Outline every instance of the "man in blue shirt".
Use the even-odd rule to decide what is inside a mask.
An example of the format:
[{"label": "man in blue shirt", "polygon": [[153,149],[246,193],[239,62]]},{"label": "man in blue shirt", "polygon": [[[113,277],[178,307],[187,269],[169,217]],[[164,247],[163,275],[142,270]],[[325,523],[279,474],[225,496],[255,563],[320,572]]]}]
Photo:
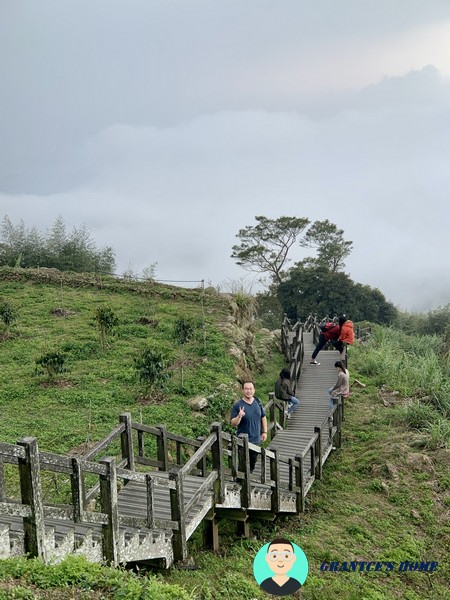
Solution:
[{"label": "man in blue shirt", "polygon": [[[246,380],[242,385],[243,397],[234,404],[231,413],[231,425],[237,428],[237,434],[248,434],[249,442],[258,445],[267,439],[267,421],[264,409],[259,399],[254,396],[255,391],[254,384]],[[250,473],[254,470],[258,454],[256,451],[249,450],[250,466]]]}]

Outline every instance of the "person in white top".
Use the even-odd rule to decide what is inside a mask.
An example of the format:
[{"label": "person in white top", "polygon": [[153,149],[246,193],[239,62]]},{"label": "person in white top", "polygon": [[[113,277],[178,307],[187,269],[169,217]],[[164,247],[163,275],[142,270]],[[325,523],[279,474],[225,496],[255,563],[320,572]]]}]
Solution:
[{"label": "person in white top", "polygon": [[338,375],[337,381],[333,386],[328,389],[329,397],[329,404],[331,408],[333,405],[333,399],[337,399],[339,396],[348,397],[349,395],[349,373],[345,366],[344,361],[336,361],[334,365],[337,371]]}]

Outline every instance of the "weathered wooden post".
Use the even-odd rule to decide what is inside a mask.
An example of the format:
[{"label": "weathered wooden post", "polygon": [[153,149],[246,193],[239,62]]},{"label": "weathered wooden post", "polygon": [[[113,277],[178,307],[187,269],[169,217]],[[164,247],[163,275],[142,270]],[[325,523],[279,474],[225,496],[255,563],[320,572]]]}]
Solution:
[{"label": "weathered wooden post", "polygon": [[272,440],[276,433],[277,427],[276,412],[275,397],[274,392],[270,392],[269,395],[269,403],[271,400],[269,411],[269,423],[274,425],[272,426],[270,433],[270,437]]},{"label": "weathered wooden post", "polygon": [[221,504],[224,502],[225,496],[225,476],[224,467],[223,450],[222,429],[222,425],[218,421],[211,424],[210,432],[215,434],[216,440],[211,448],[213,469],[218,472],[218,477],[214,484],[215,492],[215,497],[216,503]]},{"label": "weathered wooden post", "polygon": [[159,471],[167,471],[169,462],[168,453],[168,448],[167,431],[165,425],[157,425],[156,428],[161,432],[157,437],[157,460],[163,463],[161,467],[159,467]]},{"label": "weathered wooden post", "polygon": [[108,523],[102,526],[103,536],[102,535],[103,549],[103,554],[106,562],[114,566],[118,566],[120,561],[119,544],[119,517],[118,513],[117,480],[116,465],[114,457],[107,457],[99,461],[106,469],[106,475],[100,475],[100,499],[101,511],[108,516]]},{"label": "weathered wooden post", "polygon": [[315,444],[311,444],[310,447],[310,468],[311,476],[314,477],[315,477]]},{"label": "weathered wooden post", "polygon": [[305,508],[304,493],[304,460],[302,455],[295,455],[296,466],[295,471],[295,476],[296,486],[300,488],[300,490],[297,494],[296,505],[297,503],[297,512],[304,512]]},{"label": "weathered wooden post", "polygon": [[[215,503],[220,504],[224,502],[225,498],[225,468],[223,452],[222,424],[218,422],[214,422],[211,426],[210,431],[217,437],[211,448],[212,458],[212,467],[219,474],[214,484],[214,489]],[[216,518],[214,506],[206,516],[203,525],[203,542],[204,546],[210,548],[214,551],[219,551],[219,530],[218,519]],[[206,477],[206,471],[202,474]]]},{"label": "weathered wooden post", "polygon": [[144,432],[142,430],[138,430],[137,432],[138,440],[138,456],[141,457],[145,457],[145,453]]},{"label": "weathered wooden post", "polygon": [[335,446],[338,448],[342,447],[341,446],[341,439],[342,433],[341,435],[342,425],[342,397],[339,397],[337,401],[337,406],[335,411],[336,417],[336,423],[337,429],[335,437]]},{"label": "weathered wooden post", "polygon": [[242,442],[242,446],[238,447],[239,465],[239,471],[244,472],[244,477],[241,481],[241,486],[240,497],[242,513],[242,520],[238,520],[236,523],[236,534],[246,537],[249,537],[250,532],[247,517],[247,510],[251,504],[251,493],[250,470],[250,462],[248,434],[241,434],[239,437]]},{"label": "weathered wooden post", "polygon": [[71,488],[72,492],[73,514],[74,522],[81,522],[83,513],[85,509],[85,490],[83,473],[81,467],[81,463],[79,458],[74,457],[72,459]]},{"label": "weathered wooden post", "polygon": [[23,517],[24,539],[25,552],[31,556],[40,558],[46,561],[45,542],[45,529],[40,474],[40,468],[37,441],[35,437],[26,437],[16,442],[20,446],[24,448],[25,454],[24,458],[18,458],[20,479],[21,497],[22,503],[30,507],[31,514],[27,517]]},{"label": "weathered wooden post", "polygon": [[316,460],[315,469],[315,478],[320,479],[322,478],[322,453],[321,432],[321,428],[317,426],[314,427],[314,431],[317,435],[317,439],[315,443],[316,448],[315,449]]},{"label": "weathered wooden post", "polygon": [[134,460],[133,441],[132,436],[132,421],[130,413],[122,413],[119,417],[119,421],[125,425],[125,429],[121,435],[121,444],[122,458],[127,459],[127,463],[126,468],[127,468],[133,471],[135,467]]},{"label": "weathered wooden post", "polygon": [[240,463],[239,470],[244,473],[244,478],[241,484],[241,507],[246,509],[250,507],[251,499],[250,466],[248,434],[241,434],[240,437],[242,440],[242,445],[240,455]]},{"label": "weathered wooden post", "polygon": [[[202,476],[206,478],[207,468],[207,460],[206,453],[200,460],[197,466],[201,472]],[[202,444],[206,438],[206,436],[198,436],[196,439]],[[179,461],[179,464],[181,464],[181,461]]]},{"label": "weathered wooden post", "polygon": [[173,531],[173,544],[174,558],[178,561],[184,560],[188,557],[188,552],[186,534],[186,516],[184,510],[183,474],[178,471],[171,470],[169,473],[169,480],[174,482],[174,487],[170,489],[171,520],[178,522],[178,530]]},{"label": "weathered wooden post", "polygon": [[154,481],[151,474],[146,474],[147,508],[147,526],[150,530],[155,528],[155,514],[154,491]]},{"label": "weathered wooden post", "polygon": [[267,467],[266,462],[266,449],[261,447],[261,458],[260,456],[261,464],[261,484],[265,484],[267,479],[266,470]]},{"label": "weathered wooden post", "polygon": [[231,462],[232,478],[236,478],[239,467],[239,452],[238,439],[235,435],[231,435]]},{"label": "weathered wooden post", "polygon": [[4,472],[4,466],[3,462],[0,462],[0,502],[5,502],[6,500],[6,486]]},{"label": "weathered wooden post", "polygon": [[272,492],[271,499],[271,511],[275,513],[281,512],[280,511],[281,492],[280,483],[281,476],[279,463],[278,450],[273,448],[274,458],[270,460],[271,470],[271,478],[275,483],[275,488]]}]

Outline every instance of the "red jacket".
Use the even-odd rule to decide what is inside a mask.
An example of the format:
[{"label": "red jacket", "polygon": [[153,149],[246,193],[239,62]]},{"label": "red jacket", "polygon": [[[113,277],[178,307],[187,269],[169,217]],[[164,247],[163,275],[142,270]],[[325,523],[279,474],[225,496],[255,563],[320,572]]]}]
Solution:
[{"label": "red jacket", "polygon": [[324,336],[327,341],[332,340],[338,339],[341,330],[338,324],[331,324],[330,322],[331,327],[326,329],[322,332]]},{"label": "red jacket", "polygon": [[351,320],[347,320],[342,326],[340,332],[339,340],[340,340],[345,343],[349,344],[353,344],[354,342],[354,334],[353,323]]}]

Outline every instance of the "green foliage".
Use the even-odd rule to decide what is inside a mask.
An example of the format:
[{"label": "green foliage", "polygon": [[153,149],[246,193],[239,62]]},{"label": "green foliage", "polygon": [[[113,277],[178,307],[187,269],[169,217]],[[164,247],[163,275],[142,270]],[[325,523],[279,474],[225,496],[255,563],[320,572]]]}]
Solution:
[{"label": "green foliage", "polygon": [[113,272],[115,267],[115,259],[113,249],[108,246],[100,250],[97,250],[87,227],[83,224],[78,228],[74,227],[71,233],[67,235],[64,221],[61,216],[56,219],[50,232],[45,236],[34,228],[28,229],[22,220],[15,226],[7,216],[5,216],[0,227],[0,265],[27,268],[41,267],[52,268],[64,271],[87,272]]},{"label": "green foliage", "polygon": [[383,295],[379,290],[353,282],[347,274],[340,272],[334,272],[322,267],[310,267],[298,266],[289,272],[290,277],[278,286],[277,294],[281,305],[289,317],[305,320],[310,313],[321,315],[347,314],[353,321],[368,320],[376,323],[389,324],[395,318],[396,309]]},{"label": "green foliage", "polygon": [[5,334],[9,333],[10,326],[18,319],[18,312],[16,308],[9,301],[4,300],[0,302],[0,317],[4,324],[5,328]]},{"label": "green foliage", "polygon": [[[166,583],[151,575],[140,577],[131,572],[119,569],[115,569],[87,562],[83,557],[72,556],[57,565],[46,565],[37,559],[26,560],[21,558],[0,561],[0,578],[9,581],[20,581],[19,585],[12,587],[10,591],[3,593],[0,588],[0,600],[32,600],[40,596],[35,596],[26,586],[32,585],[38,590],[66,589],[72,588],[71,597],[84,597],[82,593],[91,591],[101,594],[95,597],[108,598],[115,600],[152,600],[156,598],[163,600],[194,600],[194,596],[186,591],[179,585]],[[69,598],[61,593],[61,595],[51,597]]]},{"label": "green foliage", "polygon": [[51,351],[44,354],[37,359],[36,360],[37,369],[36,370],[37,374],[42,374],[47,373],[48,379],[50,381],[54,381],[57,375],[61,374],[66,370],[64,366],[65,362],[65,356],[62,352],[56,351]]},{"label": "green foliage", "polygon": [[257,225],[245,227],[239,231],[236,237],[240,238],[241,244],[233,246],[232,258],[236,259],[237,264],[249,270],[261,273],[268,272],[274,281],[281,282],[283,269],[288,260],[288,254],[290,249],[296,242],[301,233],[310,221],[306,218],[289,217],[283,216],[273,220],[263,216],[256,216]]},{"label": "green foliage", "polygon": [[111,334],[119,323],[119,319],[112,309],[108,307],[101,307],[96,310],[94,318],[97,324],[100,334],[102,349],[105,350],[107,346],[107,336]]},{"label": "green foliage", "polygon": [[260,319],[262,326],[272,330],[279,329],[281,323],[283,319],[283,307],[282,307],[276,292],[276,285],[271,285],[267,291],[256,294],[257,317]]},{"label": "green foliage", "polygon": [[142,350],[139,353],[134,359],[134,365],[140,381],[146,386],[153,389],[158,385],[164,383],[169,377],[168,369],[169,363],[169,356],[167,352],[160,348],[150,347]]},{"label": "green foliage", "polygon": [[173,338],[177,344],[182,345],[182,346],[193,339],[197,328],[197,324],[193,318],[181,316],[174,322]]},{"label": "green foliage", "polygon": [[430,336],[409,335],[401,331],[379,326],[373,328],[373,333],[367,346],[359,348],[356,355],[358,366],[362,374],[372,377],[377,386],[386,386],[413,400],[397,409],[396,415],[411,428],[420,432],[415,441],[417,446],[426,446],[431,448],[450,447],[450,383],[448,379],[448,359],[440,354],[440,338],[434,335]]},{"label": "green foliage", "polygon": [[320,267],[323,267],[330,271],[335,272],[342,270],[345,258],[351,253],[353,242],[344,240],[344,231],[328,220],[322,221],[315,221],[308,230],[305,235],[302,245],[308,247],[317,248],[317,258],[313,259],[309,259],[309,264]]}]

